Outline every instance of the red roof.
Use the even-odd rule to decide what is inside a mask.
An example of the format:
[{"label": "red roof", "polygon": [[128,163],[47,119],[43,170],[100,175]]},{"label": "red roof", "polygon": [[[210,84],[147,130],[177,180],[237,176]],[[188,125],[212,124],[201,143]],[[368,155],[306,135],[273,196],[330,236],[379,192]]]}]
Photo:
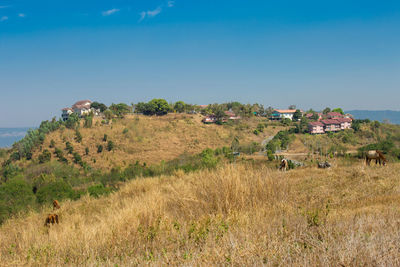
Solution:
[{"label": "red roof", "polygon": [[70,108],[63,108],[62,111],[66,111],[71,110],[72,112],[72,109]]},{"label": "red roof", "polygon": [[92,102],[93,101],[87,100],[82,100],[77,102],[71,107],[74,109],[80,109],[85,108],[89,109]]},{"label": "red roof", "polygon": [[352,122],[352,119],[348,118],[337,118],[334,120],[340,121],[338,122],[343,123],[348,122],[348,123]]},{"label": "red roof", "polygon": [[294,113],[297,111],[295,110],[289,110],[291,109],[285,110],[281,110],[275,109],[274,111],[278,112],[279,113],[290,113],[288,114]]},{"label": "red roof", "polygon": [[314,121],[316,122],[310,122],[309,125],[314,126],[319,126],[323,127],[324,125],[324,124],[318,121]]},{"label": "red roof", "polygon": [[343,115],[341,113],[337,112],[331,112],[327,113],[328,116],[333,117],[343,117]]},{"label": "red roof", "polygon": [[223,112],[228,116],[233,117],[237,116],[236,115],[234,112],[228,111]]},{"label": "red roof", "polygon": [[321,122],[326,125],[333,125],[331,124],[337,125],[341,123],[336,119],[324,119],[326,120],[322,120]]}]

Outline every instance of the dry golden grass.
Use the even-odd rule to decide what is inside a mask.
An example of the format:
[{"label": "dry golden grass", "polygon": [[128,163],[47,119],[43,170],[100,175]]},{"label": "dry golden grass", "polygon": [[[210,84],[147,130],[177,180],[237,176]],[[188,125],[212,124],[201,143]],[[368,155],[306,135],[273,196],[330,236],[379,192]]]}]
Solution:
[{"label": "dry golden grass", "polygon": [[[183,154],[194,155],[207,148],[216,148],[224,146],[230,146],[234,137],[238,136],[242,145],[254,141],[261,143],[265,137],[274,135],[283,127],[267,127],[262,134],[255,136],[253,131],[262,119],[254,118],[242,122],[249,127],[245,129],[239,129],[234,125],[219,126],[214,124],[206,125],[201,122],[202,115],[169,114],[163,117],[131,115],[110,125],[101,125],[99,120],[93,122],[93,127],[88,129],[81,127],[80,131],[83,137],[82,143],[77,143],[74,139],[76,131],[68,129],[51,133],[47,135],[42,149],[49,149],[50,140],[54,140],[58,148],[65,149],[65,142],[70,141],[75,151],[79,153],[88,164],[99,169],[109,169],[116,166],[123,167],[138,161],[150,164],[159,164],[162,160],[167,161],[172,160]],[[106,151],[107,142],[102,141],[104,134],[108,134],[108,139],[115,143],[115,150],[111,152]],[[97,147],[100,143],[104,148],[103,153],[97,153]],[[90,151],[89,156],[84,155],[86,146]],[[33,158],[37,158],[40,151],[35,151]],[[72,155],[65,155],[72,162]],[[127,129],[125,135],[123,129]]]},{"label": "dry golden grass", "polygon": [[393,266],[400,265],[400,164],[392,164],[385,168],[373,167],[368,168],[360,162],[353,165],[335,167],[329,170],[305,168],[283,173],[273,169],[242,164],[227,165],[212,171],[204,171],[188,174],[179,171],[174,176],[135,180],[128,183],[119,191],[107,197],[95,199],[86,196],[79,201],[61,203],[60,224],[48,229],[43,226],[45,216],[50,211],[50,207],[39,213],[29,213],[26,218],[10,219],[0,227],[0,265],[9,266],[34,265],[104,266],[161,265],[244,265],[313,266],[317,265],[332,266],[373,266],[380,265]]}]

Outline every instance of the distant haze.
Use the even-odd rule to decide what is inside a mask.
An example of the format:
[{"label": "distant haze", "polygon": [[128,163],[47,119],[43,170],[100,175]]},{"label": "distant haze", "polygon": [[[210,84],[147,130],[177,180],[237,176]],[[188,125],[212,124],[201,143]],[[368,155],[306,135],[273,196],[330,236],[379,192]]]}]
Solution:
[{"label": "distant haze", "polygon": [[369,110],[351,110],[345,112],[351,114],[357,119],[365,119],[376,120],[382,122],[387,119],[390,123],[396,124],[400,124],[400,111],[384,110],[375,110],[377,111]]}]

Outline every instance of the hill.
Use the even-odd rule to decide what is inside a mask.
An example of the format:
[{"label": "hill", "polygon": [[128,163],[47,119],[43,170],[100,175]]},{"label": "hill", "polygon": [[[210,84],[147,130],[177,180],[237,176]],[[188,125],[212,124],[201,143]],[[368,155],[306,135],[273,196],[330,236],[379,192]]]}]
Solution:
[{"label": "hill", "polygon": [[[102,124],[100,120],[95,120],[91,128],[83,128],[83,121],[79,131],[82,137],[80,143],[76,139],[76,131],[64,127],[47,135],[41,149],[36,149],[32,155],[35,160],[44,149],[48,149],[53,153],[56,147],[64,150],[67,142],[71,143],[74,152],[78,152],[82,159],[95,169],[109,170],[113,167],[125,167],[138,161],[147,165],[174,160],[183,155],[195,155],[207,148],[220,148],[224,146],[230,147],[234,138],[237,137],[242,145],[250,144],[254,142],[260,143],[267,137],[273,136],[279,131],[286,128],[282,126],[267,127],[259,136],[252,133],[259,123],[263,123],[266,119],[254,118],[236,123],[221,125],[201,123],[202,116],[185,114],[169,114],[164,116],[129,115],[122,119],[115,120],[110,124]],[[111,152],[106,150],[108,141],[113,141],[114,147]],[[73,155],[64,153],[69,161],[73,162]],[[98,153],[98,145],[103,145],[103,151]],[[87,156],[85,151],[87,147],[89,151]],[[107,134],[107,141],[102,140]],[[54,145],[50,148],[53,139]]]},{"label": "hill", "polygon": [[351,114],[357,119],[367,119],[374,120],[382,122],[387,119],[390,123],[396,124],[400,124],[400,111],[384,110],[351,110],[345,112]]},{"label": "hill", "polygon": [[32,212],[25,217],[10,219],[0,227],[0,261],[4,265],[99,265],[103,266],[152,265],[226,265],[339,265],[387,265],[394,266],[399,264],[400,200],[398,177],[400,166],[397,162],[386,168],[373,167],[367,168],[361,161],[351,162],[338,160],[330,171],[309,167],[282,173],[264,166],[249,164],[226,165],[214,170],[206,170],[189,174],[178,172],[174,175],[148,179],[140,179],[129,182],[116,193],[97,199],[86,196],[75,202],[61,201],[60,224],[47,229],[43,226],[45,215],[50,212],[50,205],[39,212]]}]

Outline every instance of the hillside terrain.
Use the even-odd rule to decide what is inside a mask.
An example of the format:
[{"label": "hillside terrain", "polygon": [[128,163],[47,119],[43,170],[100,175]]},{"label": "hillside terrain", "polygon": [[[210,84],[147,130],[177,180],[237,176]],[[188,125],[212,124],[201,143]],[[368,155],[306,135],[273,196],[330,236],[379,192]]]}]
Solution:
[{"label": "hillside terrain", "polygon": [[[83,160],[96,169],[109,169],[113,167],[124,167],[137,161],[148,164],[158,164],[162,161],[169,161],[177,158],[182,155],[195,155],[207,148],[220,148],[224,146],[230,147],[236,136],[242,144],[249,144],[253,142],[261,143],[267,137],[273,136],[279,131],[286,128],[282,126],[267,127],[260,135],[254,135],[253,131],[259,123],[265,121],[260,118],[254,118],[234,124],[219,125],[213,124],[205,124],[201,122],[202,116],[196,115],[169,114],[163,117],[155,116],[129,115],[123,119],[117,120],[110,124],[101,124],[101,120],[95,120],[91,128],[79,128],[83,140],[77,143],[74,130],[63,128],[48,134],[42,146],[42,150],[47,149],[54,153],[55,148],[65,149],[66,142],[70,142],[75,152],[82,156]],[[115,145],[111,152],[106,150],[107,144],[111,140]],[[38,149],[33,152],[33,158],[37,158],[42,151]],[[99,144],[105,147],[101,153],[97,152]],[[66,154],[65,156],[72,162],[74,156]],[[56,143],[53,148],[49,148],[52,140]],[[88,155],[84,152],[86,148],[90,149]],[[107,141],[102,140],[107,134]]]},{"label": "hillside terrain", "polygon": [[384,168],[365,166],[361,160],[353,162],[338,160],[332,170],[323,170],[312,167],[303,168],[284,173],[259,165],[245,164],[225,165],[215,169],[186,174],[178,172],[171,176],[135,180],[127,183],[120,191],[98,199],[86,196],[75,202],[67,201],[61,202],[60,224],[47,228],[43,226],[45,215],[50,212],[50,206],[45,207],[39,212],[32,212],[25,216],[9,220],[0,227],[0,261],[4,266],[27,265],[81,265],[122,266],[144,264],[159,265],[163,264],[182,265],[265,265],[269,266],[286,265],[370,266],[377,265],[395,266],[400,264],[399,244],[400,222],[400,190],[399,179],[400,165],[396,163]]}]

